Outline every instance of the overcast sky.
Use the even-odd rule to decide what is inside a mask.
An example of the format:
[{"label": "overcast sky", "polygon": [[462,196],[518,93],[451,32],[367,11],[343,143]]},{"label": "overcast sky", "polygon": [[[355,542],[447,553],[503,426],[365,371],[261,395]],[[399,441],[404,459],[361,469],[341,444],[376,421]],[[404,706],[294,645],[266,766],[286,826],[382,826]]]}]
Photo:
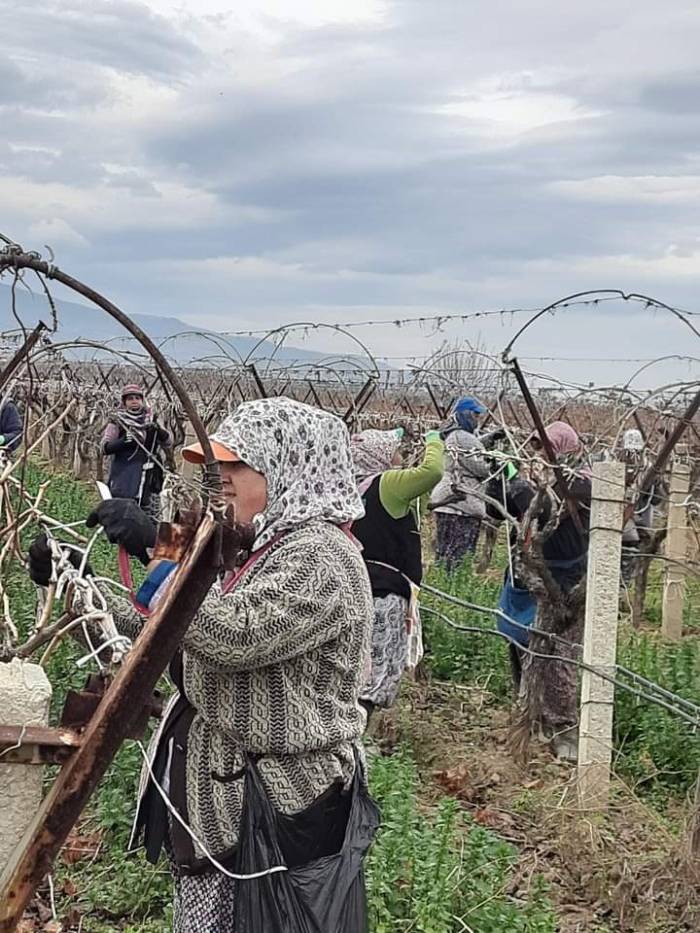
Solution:
[{"label": "overcast sky", "polygon": [[[0,0],[0,229],[29,248],[54,247],[57,264],[106,293],[127,311],[178,316],[189,323],[224,330],[278,325],[291,320],[345,321],[540,305],[573,291],[601,286],[638,291],[700,311],[700,4],[695,0],[591,0],[577,4],[539,0],[242,0],[185,2],[122,0]],[[523,354],[649,358],[670,352],[700,356],[700,342],[662,315],[608,308],[547,319],[522,343]],[[374,328],[360,334],[380,354],[419,354],[442,338],[417,329]],[[508,341],[509,328],[496,321],[448,328],[445,337],[481,339],[498,349]],[[574,377],[618,381],[636,366],[576,363]],[[694,372],[686,366],[658,369],[660,379]]]}]

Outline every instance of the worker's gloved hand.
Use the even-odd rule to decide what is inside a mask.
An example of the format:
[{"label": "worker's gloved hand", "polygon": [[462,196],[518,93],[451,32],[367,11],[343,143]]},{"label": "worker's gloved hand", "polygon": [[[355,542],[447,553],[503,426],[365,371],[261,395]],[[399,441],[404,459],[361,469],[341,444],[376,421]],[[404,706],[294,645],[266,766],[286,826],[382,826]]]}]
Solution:
[{"label": "worker's gloved hand", "polygon": [[481,434],[479,438],[486,449],[490,449],[498,442],[502,440],[507,436],[505,428],[501,427],[485,434]]},{"label": "worker's gloved hand", "polygon": [[52,567],[51,552],[45,533],[41,533],[35,538],[30,547],[28,553],[28,568],[30,579],[35,583],[42,586],[49,586]]},{"label": "worker's gloved hand", "polygon": [[1,447],[5,446],[6,442],[6,439],[4,435],[2,434],[0,434],[0,447]]},{"label": "worker's gloved hand", "polygon": [[424,436],[424,440],[426,444],[434,440],[442,440],[441,432],[437,430],[432,430],[427,432]]},{"label": "worker's gloved hand", "polygon": [[407,421],[398,423],[396,430],[401,432],[399,435],[402,440],[409,441],[415,440],[417,436],[414,426],[411,422]]},{"label": "worker's gloved hand", "polygon": [[148,564],[150,559],[147,549],[152,549],[156,543],[157,526],[132,499],[115,498],[104,501],[89,515],[86,521],[87,527],[91,528],[99,524],[103,525],[107,537],[110,542],[124,547],[128,554],[137,558],[144,565]]},{"label": "worker's gloved hand", "polygon": [[[31,580],[35,583],[42,586],[48,586],[50,581],[52,566],[51,550],[45,533],[41,533],[33,541],[28,552],[28,569]],[[82,562],[81,555],[72,549],[67,551],[69,563],[78,570]],[[92,574],[92,570],[89,564],[86,564],[84,572],[86,576]]]}]

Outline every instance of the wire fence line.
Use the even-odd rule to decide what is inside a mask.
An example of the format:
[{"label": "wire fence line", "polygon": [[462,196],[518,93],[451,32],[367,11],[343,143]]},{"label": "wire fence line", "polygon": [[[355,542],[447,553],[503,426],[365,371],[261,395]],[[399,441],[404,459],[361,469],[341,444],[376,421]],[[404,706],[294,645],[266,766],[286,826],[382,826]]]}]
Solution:
[{"label": "wire fence line", "polygon": [[[531,657],[573,666],[580,670],[587,670],[603,680],[636,697],[660,707],[693,727],[694,733],[700,726],[700,706],[623,666],[615,663],[615,675],[574,657],[538,652],[518,642],[518,649]],[[584,646],[533,626],[524,625],[511,617],[498,608],[485,606],[461,599],[427,584],[422,584],[422,590],[442,600],[479,613],[497,617],[528,634],[536,634],[554,644],[558,644],[571,648],[580,653]],[[454,630],[467,634],[498,638],[509,644],[515,644],[511,637],[497,629],[459,623],[442,612],[422,602],[420,611],[433,615]],[[633,687],[622,678],[633,681]]]}]

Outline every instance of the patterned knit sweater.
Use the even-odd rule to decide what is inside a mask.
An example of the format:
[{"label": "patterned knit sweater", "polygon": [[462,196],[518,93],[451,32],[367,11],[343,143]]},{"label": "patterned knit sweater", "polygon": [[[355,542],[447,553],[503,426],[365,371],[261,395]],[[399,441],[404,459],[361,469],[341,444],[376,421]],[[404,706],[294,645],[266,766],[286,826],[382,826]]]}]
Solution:
[{"label": "patterned knit sweater", "polygon": [[[236,843],[242,808],[243,780],[235,775],[243,767],[242,750],[262,756],[258,764],[273,804],[286,814],[303,810],[338,779],[347,786],[354,775],[354,751],[365,725],[365,714],[357,703],[370,644],[373,609],[371,589],[360,550],[338,527],[317,520],[289,532],[256,562],[228,595],[217,584],[211,589],[184,638],[184,693],[197,712],[188,736],[186,779],[189,822],[194,832],[214,855],[227,853]],[[111,606],[118,629],[134,638],[144,621],[123,598],[114,597]]]}]

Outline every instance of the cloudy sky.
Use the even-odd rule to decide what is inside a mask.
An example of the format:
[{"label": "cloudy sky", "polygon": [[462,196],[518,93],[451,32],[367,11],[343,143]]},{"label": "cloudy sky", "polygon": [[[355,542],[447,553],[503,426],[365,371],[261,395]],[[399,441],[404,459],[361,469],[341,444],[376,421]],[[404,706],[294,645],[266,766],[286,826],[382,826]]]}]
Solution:
[{"label": "cloudy sky", "polygon": [[[109,0],[0,0],[0,229],[31,249],[52,245],[59,265],[103,291],[127,311],[178,316],[189,323],[224,330],[276,326],[290,320],[349,321],[545,305],[567,293],[600,286],[639,291],[700,311],[700,6],[696,0],[591,0],[578,4],[541,0],[201,0]],[[532,355],[652,358],[668,352],[700,356],[698,342],[664,316],[605,306],[547,320],[530,333],[520,349]],[[509,327],[496,320],[451,326],[440,336],[418,328],[374,328],[361,334],[378,353],[397,356],[420,353],[443,338],[481,340],[498,349],[508,341]],[[571,363],[573,377],[616,381],[635,364]],[[659,368],[659,378],[699,372],[684,365]]]}]

